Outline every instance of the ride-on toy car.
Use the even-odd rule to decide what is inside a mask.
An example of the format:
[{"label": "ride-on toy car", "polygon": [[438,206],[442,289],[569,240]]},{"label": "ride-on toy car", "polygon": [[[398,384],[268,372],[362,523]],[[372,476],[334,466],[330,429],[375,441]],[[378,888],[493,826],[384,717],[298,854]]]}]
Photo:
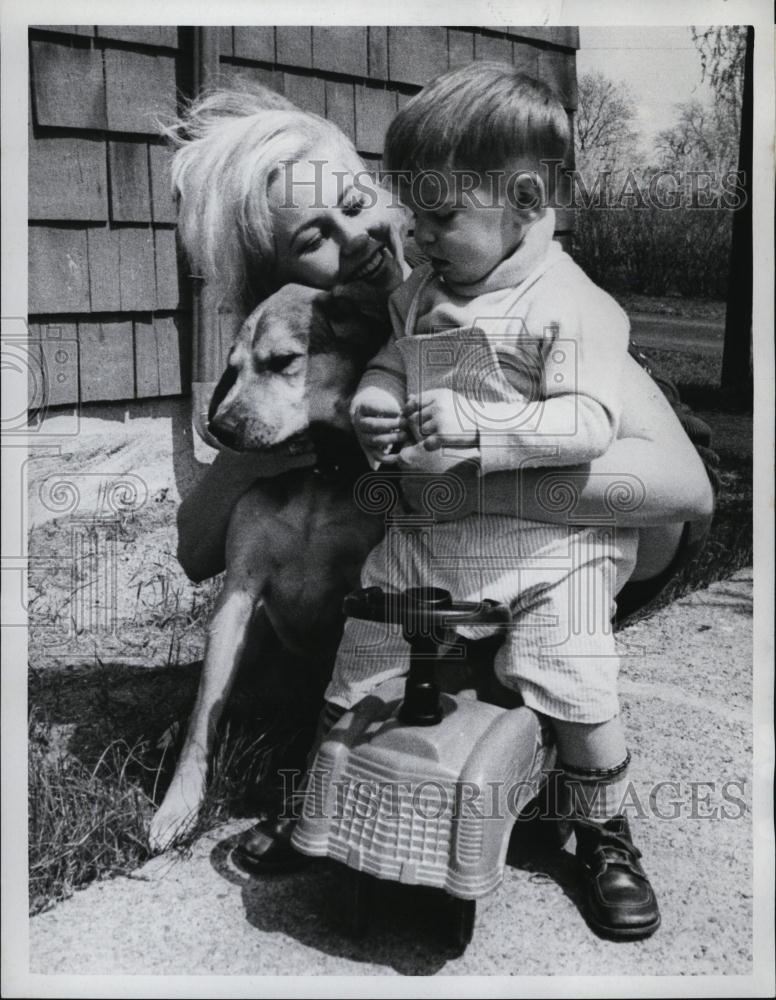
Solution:
[{"label": "ride-on toy car", "polygon": [[300,819],[291,838],[295,848],[306,855],[334,858],[351,869],[350,928],[356,934],[364,932],[375,878],[445,890],[450,897],[449,912],[452,940],[461,952],[473,936],[477,899],[494,890],[502,882],[509,841],[516,818],[539,793],[554,762],[555,751],[548,732],[534,712],[524,706],[508,708],[478,699],[474,690],[442,691],[446,673],[456,673],[463,646],[456,641],[455,628],[479,623],[503,629],[511,621],[508,609],[493,602],[453,602],[447,590],[419,587],[400,594],[369,588],[353,592],[344,601],[347,616],[400,625],[411,648],[408,677],[383,683],[338,721],[320,745],[307,783]]}]

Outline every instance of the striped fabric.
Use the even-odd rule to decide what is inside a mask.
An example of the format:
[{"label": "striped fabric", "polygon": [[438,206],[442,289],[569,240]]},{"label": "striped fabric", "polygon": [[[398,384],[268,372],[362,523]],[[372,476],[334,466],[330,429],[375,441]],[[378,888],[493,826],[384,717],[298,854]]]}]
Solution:
[{"label": "striped fabric", "polygon": [[[520,246],[465,295],[424,268],[414,272],[389,301],[394,337],[370,363],[358,390],[381,389],[402,405],[410,393],[422,402],[425,392],[451,389],[462,431],[478,431],[480,471],[536,465],[566,465],[587,461],[606,450],[617,425],[621,405],[619,367],[627,357],[628,321],[622,310],[553,243],[554,217],[551,211],[529,227]],[[618,715],[617,679],[618,663],[612,631],[614,597],[635,567],[637,530],[615,530],[613,526],[568,527],[501,515],[476,515],[440,524],[423,515],[390,521],[384,540],[369,556],[362,571],[362,586],[394,591],[429,585],[446,589],[458,600],[492,599],[510,606],[514,617],[494,662],[501,683],[519,691],[526,704],[551,717],[574,723],[601,723]],[[398,627],[349,619],[346,624],[326,699],[348,708],[384,680],[406,672],[409,651]],[[461,633],[472,639],[484,636],[482,628],[469,627]],[[424,453],[420,469],[433,472],[431,453]],[[443,448],[432,462],[451,461]],[[534,424],[527,404],[539,404]]]},{"label": "striped fabric", "polygon": [[[618,714],[617,677],[619,664],[611,626],[615,595],[634,567],[638,532],[604,527],[567,528],[499,515],[477,515],[438,525],[409,518],[390,525],[384,540],[369,556],[362,572],[362,586],[378,586],[393,592],[431,583],[449,590],[456,600],[492,599],[506,604],[513,610],[513,622],[497,655],[494,668],[501,682],[520,692],[526,704],[551,717],[571,722],[590,723],[604,722]],[[401,675],[407,671],[409,649],[398,627],[351,619],[346,624],[326,699],[344,707],[351,707],[382,681]],[[461,632],[471,639],[487,635],[485,627],[469,626]]]}]

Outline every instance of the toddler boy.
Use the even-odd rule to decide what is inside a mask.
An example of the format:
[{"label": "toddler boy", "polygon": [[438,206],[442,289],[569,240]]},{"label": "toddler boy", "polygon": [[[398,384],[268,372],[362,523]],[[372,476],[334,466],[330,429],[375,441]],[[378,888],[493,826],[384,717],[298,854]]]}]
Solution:
[{"label": "toddler boy", "polygon": [[[466,457],[479,463],[481,473],[532,466],[573,466],[605,453],[616,436],[622,402],[617,392],[628,346],[628,321],[621,309],[578,268],[553,239],[552,162],[562,160],[569,139],[566,115],[550,88],[504,65],[477,63],[439,76],[401,110],[388,131],[384,160],[415,220],[415,239],[429,259],[390,298],[393,338],[368,366],[350,410],[357,435],[370,459],[424,472],[447,470]],[[393,529],[370,555],[362,572],[362,585],[397,590],[420,585],[445,587],[459,600],[495,599],[511,606],[515,619],[495,662],[497,677],[552,723],[573,815],[591,925],[607,936],[634,939],[651,935],[661,923],[657,903],[631,838],[626,817],[619,812],[629,761],[619,714],[617,687],[618,662],[610,622],[614,597],[634,567],[636,531],[553,525],[505,515],[474,515],[434,525],[430,535]],[[349,618],[326,695],[329,718],[354,705],[379,682],[407,671],[408,648],[397,629]]]}]

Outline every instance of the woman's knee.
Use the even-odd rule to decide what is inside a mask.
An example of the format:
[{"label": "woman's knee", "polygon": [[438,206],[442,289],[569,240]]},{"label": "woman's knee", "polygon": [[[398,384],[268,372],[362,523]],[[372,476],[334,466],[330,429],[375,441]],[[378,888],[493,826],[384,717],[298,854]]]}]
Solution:
[{"label": "woman's knee", "polygon": [[630,581],[642,581],[654,578],[664,572],[676,558],[685,530],[685,524],[680,522],[652,527],[646,527],[639,530],[639,542],[636,566],[630,577]]}]

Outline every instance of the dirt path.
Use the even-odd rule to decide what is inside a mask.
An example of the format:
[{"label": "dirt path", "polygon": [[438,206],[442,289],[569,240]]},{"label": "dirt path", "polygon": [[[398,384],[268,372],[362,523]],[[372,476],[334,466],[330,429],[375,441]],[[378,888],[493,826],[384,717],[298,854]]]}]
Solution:
[{"label": "dirt path", "polygon": [[752,695],[752,577],[748,570],[685,598],[619,634],[624,654],[621,689],[623,710],[634,760],[632,825],[663,908],[663,927],[650,941],[617,945],[595,937],[582,919],[573,864],[567,854],[532,852],[508,868],[504,885],[480,903],[473,941],[465,955],[455,959],[440,933],[438,899],[386,886],[371,936],[353,942],[341,932],[342,878],[333,863],[317,863],[302,873],[263,880],[250,879],[230,865],[229,848],[247,820],[225,826],[199,841],[188,858],[157,857],[133,876],[96,884],[30,922],[30,971],[44,974],[367,975],[750,975],[752,970],[752,838],[751,809]]},{"label": "dirt path", "polygon": [[706,355],[715,356],[721,354],[724,337],[724,321],[673,316],[668,317],[645,314],[630,314],[632,339],[642,347],[681,351],[691,351]]}]

